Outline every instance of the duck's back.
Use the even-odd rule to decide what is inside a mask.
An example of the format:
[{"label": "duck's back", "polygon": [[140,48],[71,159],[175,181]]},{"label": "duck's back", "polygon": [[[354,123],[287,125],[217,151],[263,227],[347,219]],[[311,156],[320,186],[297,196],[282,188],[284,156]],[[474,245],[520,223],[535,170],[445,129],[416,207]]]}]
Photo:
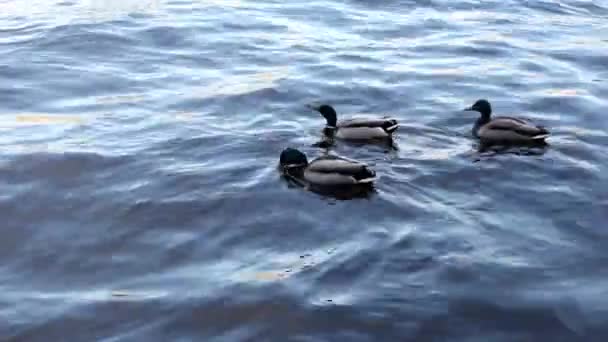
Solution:
[{"label": "duck's back", "polygon": [[335,135],[337,138],[349,140],[361,140],[380,139],[384,139],[388,137],[387,132],[381,127],[367,127],[363,126],[361,127],[345,127],[338,129]]},{"label": "duck's back", "polygon": [[495,130],[503,130],[512,131],[525,136],[535,136],[541,134],[546,134],[549,132],[542,127],[533,124],[525,120],[518,118],[502,116],[503,117],[497,117],[490,121],[488,124],[484,125],[484,129]]},{"label": "duck's back", "polygon": [[478,127],[477,136],[482,139],[496,141],[523,142],[533,140],[543,139],[550,134],[545,128],[535,125],[523,119],[511,117],[502,116],[493,118],[492,120]]},{"label": "duck's back", "polygon": [[367,127],[369,128],[380,127],[380,128],[392,126],[397,124],[396,120],[387,118],[372,118],[360,117],[356,117],[346,120],[344,120],[338,123],[338,128],[350,128]]},{"label": "duck's back", "polygon": [[332,156],[324,156],[326,157],[321,157],[315,160],[309,164],[308,169],[315,172],[319,172],[330,173],[335,172],[347,174],[354,174],[359,172],[367,167],[365,164],[343,158]]},{"label": "duck's back", "polygon": [[354,140],[387,139],[399,126],[395,119],[387,118],[356,117],[346,120],[344,120],[338,123],[337,128],[336,137],[343,139]]},{"label": "duck's back", "polygon": [[305,177],[317,183],[330,184],[353,184],[361,182],[362,180],[373,179],[376,173],[365,164],[344,158],[333,156],[326,156],[317,159],[310,163],[305,172]]}]

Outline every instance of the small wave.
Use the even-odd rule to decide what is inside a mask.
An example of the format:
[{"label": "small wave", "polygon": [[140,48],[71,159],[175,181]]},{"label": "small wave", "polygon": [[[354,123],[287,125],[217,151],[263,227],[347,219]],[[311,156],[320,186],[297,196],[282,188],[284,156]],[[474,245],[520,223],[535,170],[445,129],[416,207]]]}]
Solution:
[{"label": "small wave", "polygon": [[41,180],[68,180],[84,174],[95,174],[107,170],[111,170],[126,165],[131,161],[131,157],[125,156],[110,156],[93,153],[76,152],[54,153],[39,153],[17,155],[4,161],[0,166],[0,177],[8,182],[23,182]]}]

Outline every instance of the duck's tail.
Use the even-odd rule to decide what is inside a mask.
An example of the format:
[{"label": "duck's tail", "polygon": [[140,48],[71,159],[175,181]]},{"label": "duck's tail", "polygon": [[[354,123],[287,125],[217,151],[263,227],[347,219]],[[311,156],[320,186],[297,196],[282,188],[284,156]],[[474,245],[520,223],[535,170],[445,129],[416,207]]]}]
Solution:
[{"label": "duck's tail", "polygon": [[550,132],[545,128],[541,126],[537,126],[538,130],[539,130],[538,134],[534,135],[532,138],[532,139],[537,141],[546,139],[546,138],[550,136]]},{"label": "duck's tail", "polygon": [[370,183],[372,183],[376,178],[376,172],[365,166],[361,168],[361,170],[354,175],[354,177],[359,184]]},{"label": "duck's tail", "polygon": [[543,140],[549,137],[551,135],[548,133],[544,133],[546,134],[541,134],[531,137],[532,140],[538,141]]},{"label": "duck's tail", "polygon": [[384,130],[388,133],[391,134],[399,128],[399,126],[398,122],[394,119],[388,119],[383,126]]},{"label": "duck's tail", "polygon": [[360,184],[368,184],[372,183],[377,179],[374,177],[369,177],[371,178],[360,179],[362,180],[357,180],[357,183]]}]

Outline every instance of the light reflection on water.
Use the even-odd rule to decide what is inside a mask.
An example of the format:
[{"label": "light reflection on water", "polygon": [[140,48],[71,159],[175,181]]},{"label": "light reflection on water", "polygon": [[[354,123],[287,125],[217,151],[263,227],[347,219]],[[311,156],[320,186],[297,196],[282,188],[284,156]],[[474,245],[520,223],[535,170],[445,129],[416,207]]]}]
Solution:
[{"label": "light reflection on water", "polygon": [[231,96],[250,93],[265,89],[274,88],[279,80],[289,77],[289,69],[286,67],[277,67],[267,71],[252,73],[245,73],[223,77],[222,80],[205,85],[192,87],[186,92],[180,95],[184,97],[191,97],[201,99],[209,98],[217,96]]},{"label": "light reflection on water", "polygon": [[52,0],[35,0],[24,2],[19,1],[5,0],[0,3],[0,10],[6,17],[27,17],[31,19],[45,18],[60,21],[71,19],[109,20],[115,17],[133,13],[155,13],[162,9],[164,0],[90,0],[74,1]]}]

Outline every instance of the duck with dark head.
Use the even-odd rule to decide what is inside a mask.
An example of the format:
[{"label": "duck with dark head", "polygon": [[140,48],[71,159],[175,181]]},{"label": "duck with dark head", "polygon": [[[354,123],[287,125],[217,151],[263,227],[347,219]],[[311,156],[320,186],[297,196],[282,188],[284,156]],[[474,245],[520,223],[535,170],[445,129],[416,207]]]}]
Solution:
[{"label": "duck with dark head", "polygon": [[473,135],[485,144],[542,144],[550,134],[548,130],[541,126],[535,125],[525,120],[518,118],[502,116],[492,118],[492,108],[490,102],[484,99],[480,99],[474,103],[471,107],[465,108],[465,111],[475,111],[480,113],[480,117],[476,121],[472,130]]},{"label": "duck with dark head", "polygon": [[279,165],[284,176],[302,186],[305,186],[313,190],[318,191],[330,192],[336,190],[340,191],[349,190],[354,190],[358,191],[371,189],[376,178],[376,173],[365,164],[361,162],[333,155],[327,155],[319,157],[310,162],[304,153],[294,148],[287,148],[281,152]]},{"label": "duck with dark head", "polygon": [[393,133],[398,129],[399,125],[396,119],[390,118],[354,118],[347,120],[338,121],[336,110],[330,105],[324,104],[319,106],[308,105],[308,107],[319,112],[326,119],[326,128],[324,131],[328,137],[361,142],[367,141],[392,140]]}]

